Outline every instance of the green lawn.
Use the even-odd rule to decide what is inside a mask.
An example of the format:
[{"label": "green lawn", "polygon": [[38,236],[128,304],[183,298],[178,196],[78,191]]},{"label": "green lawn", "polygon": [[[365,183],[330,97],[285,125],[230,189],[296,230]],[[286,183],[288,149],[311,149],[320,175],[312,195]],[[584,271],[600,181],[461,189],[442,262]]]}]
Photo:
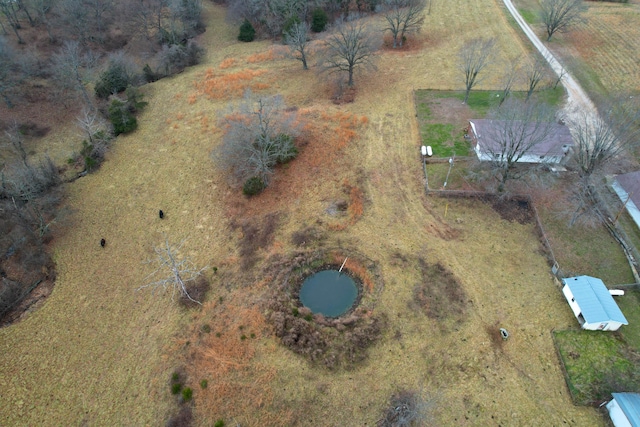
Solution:
[{"label": "green lawn", "polygon": [[628,345],[640,353],[640,289],[637,288],[632,290],[628,289],[625,292],[625,296],[615,298],[619,306],[629,323],[630,324],[621,328],[621,334]]},{"label": "green lawn", "polygon": [[[415,95],[416,112],[423,145],[431,146],[435,157],[469,156],[470,144],[464,140],[464,133],[461,129],[466,125],[466,120],[472,117],[479,118],[484,118],[493,108],[497,108],[499,104],[501,93],[494,91],[472,91],[466,105],[462,107],[457,116],[450,116],[439,114],[442,104],[441,100],[456,98],[461,104],[465,95],[465,91],[442,91],[416,90]],[[536,98],[553,106],[559,106],[563,99],[565,93],[562,87],[554,89],[548,88],[534,93]],[[523,99],[527,94],[523,92],[512,92],[512,96]]]},{"label": "green lawn", "polygon": [[568,378],[568,386],[576,403],[585,405],[596,404],[608,398],[611,392],[620,391],[640,391],[640,363],[629,356],[629,349],[621,339],[614,333],[597,331],[568,330],[566,331],[554,331],[554,337],[567,372]]}]

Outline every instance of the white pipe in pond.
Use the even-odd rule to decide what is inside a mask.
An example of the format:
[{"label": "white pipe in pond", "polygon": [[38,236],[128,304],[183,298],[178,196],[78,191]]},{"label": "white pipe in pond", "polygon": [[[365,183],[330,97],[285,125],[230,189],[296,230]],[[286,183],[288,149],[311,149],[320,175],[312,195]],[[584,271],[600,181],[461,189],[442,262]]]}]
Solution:
[{"label": "white pipe in pond", "polygon": [[349,257],[346,257],[339,270],[339,274],[341,272],[344,266],[345,265],[348,258]]}]

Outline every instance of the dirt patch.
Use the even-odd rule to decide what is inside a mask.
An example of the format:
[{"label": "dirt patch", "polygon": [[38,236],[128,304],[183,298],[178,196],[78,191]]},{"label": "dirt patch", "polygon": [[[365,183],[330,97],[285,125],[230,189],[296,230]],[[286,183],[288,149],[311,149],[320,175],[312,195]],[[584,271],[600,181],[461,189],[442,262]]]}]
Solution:
[{"label": "dirt patch", "polygon": [[527,224],[532,222],[534,218],[534,215],[530,205],[529,201],[522,199],[512,199],[496,198],[490,202],[493,209],[499,214],[502,219],[509,221],[515,221],[521,224]]},{"label": "dirt patch", "polygon": [[468,309],[469,300],[465,290],[455,275],[448,269],[440,263],[430,265],[423,259],[419,257],[418,262],[420,269],[421,277],[421,281],[413,287],[413,298],[409,305],[412,308],[417,308],[424,312],[427,316],[438,321],[441,326],[446,329],[453,324],[459,323],[465,321],[465,315]]},{"label": "dirt patch", "polygon": [[276,212],[255,218],[249,218],[238,221],[231,221],[230,226],[233,231],[240,231],[239,249],[243,267],[248,268],[252,267],[257,261],[257,252],[261,249],[265,249],[273,243],[274,235],[282,220],[282,214]]}]

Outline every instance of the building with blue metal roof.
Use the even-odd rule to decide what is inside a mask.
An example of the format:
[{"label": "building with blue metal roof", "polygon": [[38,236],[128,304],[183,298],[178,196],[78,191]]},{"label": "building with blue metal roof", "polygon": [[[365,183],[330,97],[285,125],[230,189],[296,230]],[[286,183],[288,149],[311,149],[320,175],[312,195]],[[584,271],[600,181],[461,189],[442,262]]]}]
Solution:
[{"label": "building with blue metal roof", "polygon": [[640,394],[636,393],[612,393],[613,398],[606,406],[609,412],[610,417],[615,427],[640,427]]},{"label": "building with blue metal roof", "polygon": [[563,279],[563,293],[580,324],[583,329],[592,330],[614,331],[618,329],[623,325],[628,325],[628,322],[602,280],[589,276],[579,276]]}]

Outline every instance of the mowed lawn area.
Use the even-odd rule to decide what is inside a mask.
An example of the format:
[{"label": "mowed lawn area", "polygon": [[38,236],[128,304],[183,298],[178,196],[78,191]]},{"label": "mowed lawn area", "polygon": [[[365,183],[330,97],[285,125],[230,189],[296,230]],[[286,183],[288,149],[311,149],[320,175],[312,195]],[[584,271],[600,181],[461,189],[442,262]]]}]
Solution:
[{"label": "mowed lawn area", "polygon": [[[334,105],[330,100],[331,87],[313,72],[303,72],[299,63],[279,56],[271,41],[238,43],[236,26],[227,23],[223,6],[204,4],[208,29],[199,40],[208,50],[204,63],[179,75],[143,87],[148,104],[136,133],[117,140],[100,170],[69,185],[67,201],[74,215],[64,234],[56,237],[53,248],[58,268],[57,288],[43,305],[20,322],[0,331],[0,425],[161,425],[178,412],[179,402],[171,393],[172,374],[179,370],[193,393],[194,425],[210,426],[215,420],[259,426],[375,425],[397,390],[414,390],[431,403],[430,422],[435,425],[598,425],[602,420],[593,408],[572,406],[554,348],[550,330],[569,327],[575,320],[551,278],[532,223],[511,222],[481,201],[440,199],[424,195],[419,152],[421,141],[412,100],[414,89],[461,90],[455,54],[468,38],[496,36],[500,62],[523,54],[525,49],[504,16],[500,1],[452,0],[445,5],[436,2],[419,36],[411,38],[405,51],[384,50],[377,55],[377,71],[356,74],[357,98],[352,104]],[[301,248],[292,236],[313,226],[323,238],[308,246],[358,251],[374,262],[384,284],[373,309],[386,320],[381,339],[370,348],[366,362],[334,372],[313,364],[282,346],[267,322],[264,303],[274,285],[267,282],[271,260],[289,257]],[[208,155],[221,139],[220,113],[239,100],[245,87],[259,94],[279,94],[307,120],[309,136],[298,158],[277,171],[270,188],[257,198],[247,199],[214,166]],[[212,289],[201,311],[183,311],[167,294],[136,291],[154,267],[146,263],[166,237],[176,243],[186,238],[183,250],[198,266],[208,266]],[[460,308],[449,312],[445,303],[432,318],[411,304],[416,286],[430,283],[421,265],[442,265],[456,280]],[[255,247],[250,264],[241,243],[267,227],[272,238]],[[341,221],[326,213],[334,201],[349,202],[352,216]],[[479,89],[494,90],[500,76],[490,74]],[[504,343],[499,337],[498,328],[507,327],[512,337]],[[371,24],[382,27],[382,19],[373,18]],[[165,220],[158,220],[158,209],[164,209]]]}]

